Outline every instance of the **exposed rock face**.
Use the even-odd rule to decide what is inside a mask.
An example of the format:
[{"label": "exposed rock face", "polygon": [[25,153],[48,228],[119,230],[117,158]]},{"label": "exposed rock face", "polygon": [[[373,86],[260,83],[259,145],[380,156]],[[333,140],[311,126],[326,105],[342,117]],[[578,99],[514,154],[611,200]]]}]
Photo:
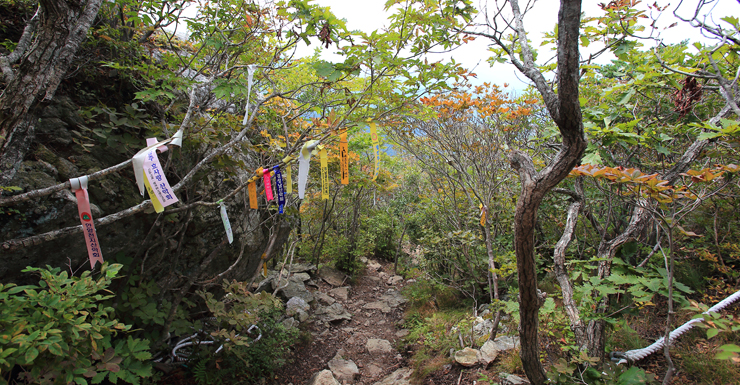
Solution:
[{"label": "exposed rock face", "polygon": [[322,370],[314,375],[309,381],[307,385],[341,385],[334,377],[330,370]]},{"label": "exposed rock face", "polygon": [[[128,274],[126,269],[139,274],[143,270],[142,281],[155,281],[169,299],[185,286],[211,279],[222,273],[218,279],[248,281],[253,277],[268,242],[269,232],[266,225],[261,225],[269,215],[268,210],[248,210],[246,193],[240,193],[225,203],[234,235],[234,244],[224,243],[225,235],[218,208],[199,206],[174,214],[167,213],[181,203],[167,208],[162,216],[152,212],[142,212],[105,225],[97,225],[96,229],[104,260],[124,262],[123,275]],[[66,182],[70,178],[88,175],[129,159],[135,151],[145,145],[145,140],[128,148],[123,143],[97,144],[84,150],[72,140],[90,136],[78,109],[69,98],[57,95],[41,113],[34,153],[29,155],[9,185],[21,187],[22,193]],[[6,242],[79,225],[76,200],[69,189],[9,206],[23,214],[0,216],[0,252],[4,256],[0,268],[0,282],[35,283],[36,277],[19,272],[27,266],[46,266],[76,269],[87,264],[87,250],[82,233],[76,233],[24,247]],[[139,194],[131,166],[90,182],[88,190],[93,208],[93,218],[99,219],[137,205],[145,199]],[[250,177],[244,173],[229,176],[215,168],[176,195],[184,204],[206,197],[218,198],[225,195]],[[188,150],[173,149],[160,155],[163,165],[169,156],[177,156],[174,168],[183,177],[206,149],[199,150],[196,145]],[[287,216],[277,227],[275,251],[285,242],[290,230],[290,221]],[[240,150],[228,154],[253,169],[258,163]],[[168,169],[167,176],[174,186],[177,176]]]},{"label": "exposed rock face", "polygon": [[467,347],[457,352],[454,355],[455,361],[461,365],[467,367],[471,367],[479,363],[481,357],[481,353],[476,349]]}]

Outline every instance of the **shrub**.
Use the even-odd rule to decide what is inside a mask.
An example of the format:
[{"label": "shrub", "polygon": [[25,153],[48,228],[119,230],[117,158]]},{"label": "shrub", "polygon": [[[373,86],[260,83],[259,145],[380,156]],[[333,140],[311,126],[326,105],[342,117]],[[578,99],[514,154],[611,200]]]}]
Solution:
[{"label": "shrub", "polygon": [[[198,361],[193,370],[194,378],[200,383],[220,383],[226,378],[256,380],[271,376],[275,370],[286,363],[290,347],[296,339],[298,333],[297,329],[287,329],[280,321],[283,315],[283,306],[281,301],[266,292],[252,294],[246,290],[246,283],[224,281],[223,288],[226,293],[222,300],[216,300],[212,293],[198,292],[205,300],[208,307],[215,317],[219,329],[210,333],[216,343],[200,345],[201,350],[195,353],[195,357]],[[223,345],[223,355],[212,354]],[[254,325],[259,328],[252,333],[245,333]]]},{"label": "shrub", "polygon": [[89,378],[95,384],[107,379],[113,383],[120,379],[137,385],[139,378],[151,376],[151,366],[147,361],[150,357],[148,341],[130,338],[114,340],[114,336],[120,331],[128,331],[130,327],[112,318],[113,308],[102,306],[101,302],[113,296],[101,294],[107,288],[122,266],[118,264],[109,265],[105,263],[96,280],[88,270],[79,277],[71,276],[57,268],[48,267],[44,269],[28,267],[24,272],[33,272],[42,276],[39,285],[17,286],[13,284],[0,285],[0,374],[7,380],[12,380],[10,371],[17,365],[22,371],[17,377],[22,381],[41,384],[66,383],[86,384]]}]

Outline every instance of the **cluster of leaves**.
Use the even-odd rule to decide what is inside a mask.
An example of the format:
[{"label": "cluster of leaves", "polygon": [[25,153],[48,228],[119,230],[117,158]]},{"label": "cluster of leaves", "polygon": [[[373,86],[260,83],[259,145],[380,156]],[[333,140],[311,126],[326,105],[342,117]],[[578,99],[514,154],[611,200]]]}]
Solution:
[{"label": "cluster of leaves", "polygon": [[[189,358],[198,362],[192,370],[198,383],[220,383],[227,378],[257,381],[261,379],[271,377],[274,371],[286,363],[288,354],[298,334],[297,328],[288,329],[280,322],[284,314],[282,302],[265,291],[256,295],[248,291],[244,282],[226,281],[221,285],[226,295],[219,301],[210,292],[198,291],[216,320],[209,326],[214,328],[208,337],[216,343],[199,345],[199,349]],[[213,354],[223,348],[224,354]]]},{"label": "cluster of leaves", "polygon": [[17,379],[31,383],[51,384],[58,383],[97,384],[106,379],[114,383],[119,379],[135,384],[139,384],[139,378],[151,376],[150,356],[148,341],[131,338],[115,338],[118,332],[129,331],[130,327],[112,318],[113,309],[100,304],[112,296],[104,293],[122,266],[118,264],[101,266],[99,278],[94,278],[88,270],[79,277],[70,276],[56,268],[28,268],[24,271],[40,274],[41,278],[39,285],[17,286],[13,284],[0,285],[0,373],[7,379],[15,365],[20,365],[22,370]]}]

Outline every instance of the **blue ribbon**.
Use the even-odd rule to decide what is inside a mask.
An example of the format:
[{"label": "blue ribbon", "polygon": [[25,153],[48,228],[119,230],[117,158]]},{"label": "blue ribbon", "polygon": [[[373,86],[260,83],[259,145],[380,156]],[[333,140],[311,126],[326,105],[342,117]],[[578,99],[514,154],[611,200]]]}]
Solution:
[{"label": "blue ribbon", "polygon": [[275,181],[277,192],[279,209],[279,213],[283,215],[283,211],[286,199],[285,196],[285,191],[284,184],[281,172],[278,165],[274,166],[275,176]]}]

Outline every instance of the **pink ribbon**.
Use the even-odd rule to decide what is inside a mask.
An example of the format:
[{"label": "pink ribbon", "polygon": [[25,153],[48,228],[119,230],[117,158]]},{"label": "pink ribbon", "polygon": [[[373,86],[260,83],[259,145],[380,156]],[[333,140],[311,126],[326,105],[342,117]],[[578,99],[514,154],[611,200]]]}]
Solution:
[{"label": "pink ribbon", "polygon": [[269,169],[263,169],[264,186],[265,190],[266,197],[268,202],[274,199],[272,190],[271,181],[271,174]]},{"label": "pink ribbon", "polygon": [[97,262],[104,263],[92,217],[87,187],[88,179],[86,175],[82,177],[70,179],[71,187],[77,199],[79,216],[83,229],[84,236],[86,241],[91,268],[94,268]]}]

